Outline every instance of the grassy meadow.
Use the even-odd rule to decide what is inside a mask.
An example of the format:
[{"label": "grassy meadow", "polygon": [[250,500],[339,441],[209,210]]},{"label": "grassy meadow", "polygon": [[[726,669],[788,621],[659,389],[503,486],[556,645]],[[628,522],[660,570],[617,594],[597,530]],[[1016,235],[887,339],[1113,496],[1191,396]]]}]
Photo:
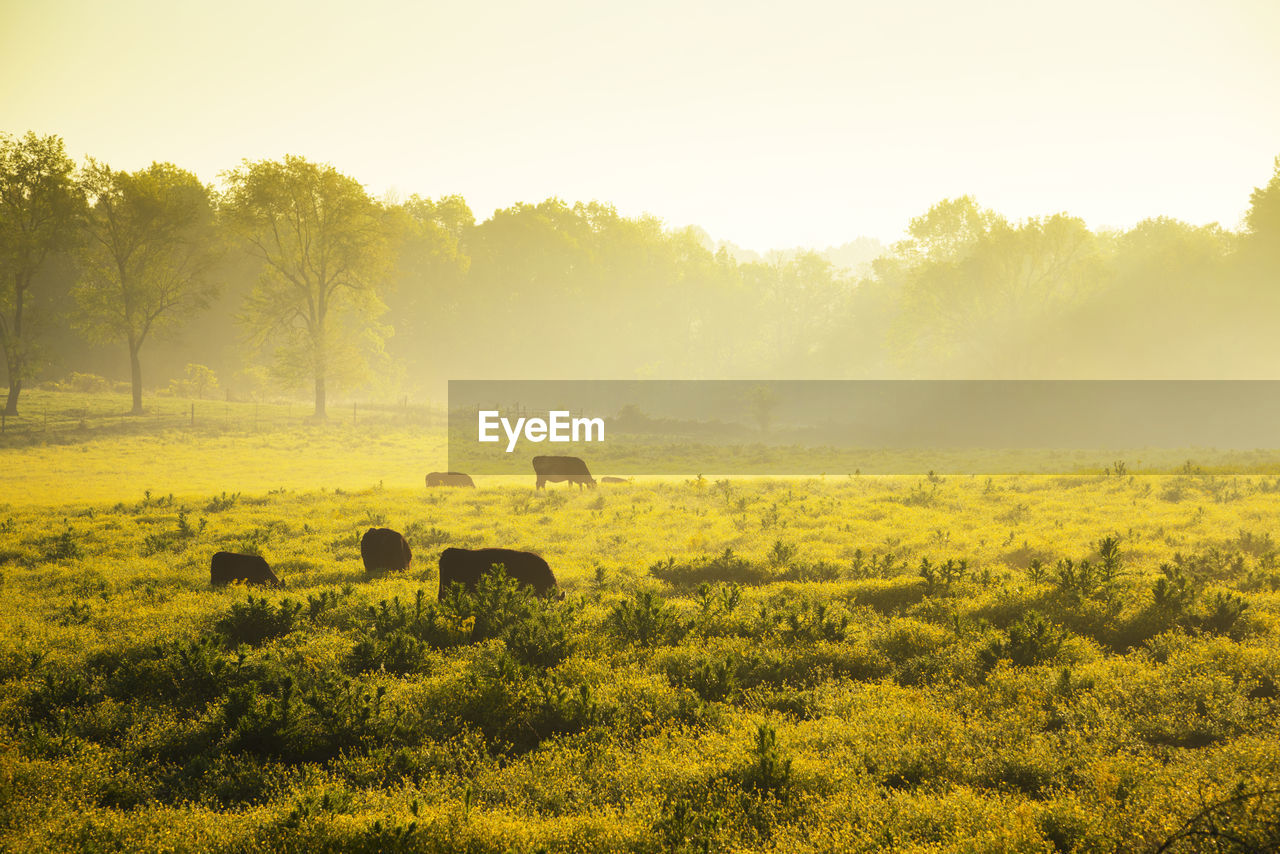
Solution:
[{"label": "grassy meadow", "polygon": [[[151,429],[108,417],[64,430],[9,438],[0,453],[0,837],[7,850],[330,851],[1157,851],[1268,851],[1280,844],[1280,613],[1280,475],[1216,473],[777,478],[689,477],[534,492],[531,477],[482,480],[478,489],[424,489],[423,473],[445,467],[443,431],[394,421]],[[532,600],[501,577],[437,603],[436,558],[445,546],[529,548],[546,556],[567,594],[563,601]],[[222,549],[264,554],[285,590],[209,589],[209,557]],[[408,573],[367,578],[359,557],[359,535],[374,524],[403,531],[416,555]]]}]

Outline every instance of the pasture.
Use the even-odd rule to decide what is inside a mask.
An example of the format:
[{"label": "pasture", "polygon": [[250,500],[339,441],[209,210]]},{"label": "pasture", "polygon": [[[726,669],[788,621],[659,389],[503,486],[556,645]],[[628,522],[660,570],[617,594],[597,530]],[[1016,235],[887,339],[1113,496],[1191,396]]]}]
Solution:
[{"label": "pasture", "polygon": [[[378,427],[293,425],[269,432],[105,430],[0,450],[0,838],[9,850],[342,851],[1087,851],[1214,850],[1228,830],[1242,850],[1272,850],[1280,836],[1280,545],[1280,476],[1220,474],[673,479],[534,491],[533,478],[484,481],[473,489],[424,489],[423,474],[446,468],[441,433],[390,423]],[[534,600],[496,576],[475,593],[437,600],[436,558],[447,546],[525,548],[545,556],[567,594],[563,602]],[[261,553],[285,584],[284,590],[209,589],[209,559],[217,550]],[[383,525],[405,533],[415,556],[408,572],[368,578],[360,564],[360,534]]]}]

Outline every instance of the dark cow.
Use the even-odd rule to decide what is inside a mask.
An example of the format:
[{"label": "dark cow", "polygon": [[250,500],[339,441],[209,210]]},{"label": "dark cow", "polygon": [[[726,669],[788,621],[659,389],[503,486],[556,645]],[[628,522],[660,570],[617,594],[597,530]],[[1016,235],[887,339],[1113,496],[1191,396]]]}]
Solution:
[{"label": "dark cow", "polygon": [[618,484],[630,482],[626,479],[614,476],[605,476],[600,479],[601,484],[602,483]]},{"label": "dark cow", "polygon": [[263,557],[256,555],[248,555],[221,551],[214,554],[211,561],[211,586],[221,587],[234,583],[243,583],[247,585],[262,585],[280,587],[280,582]]},{"label": "dark cow", "polygon": [[465,473],[457,472],[431,472],[426,475],[426,484],[428,488],[441,486],[454,487],[474,487],[475,485],[471,477]]},{"label": "dark cow", "polygon": [[557,589],[557,582],[548,564],[541,556],[530,552],[499,548],[472,549],[448,548],[442,552],[439,562],[440,579],[439,598],[443,600],[448,589],[453,583],[462,584],[474,592],[480,578],[496,564],[502,565],[507,575],[522,585],[534,588],[536,594],[543,595]]},{"label": "dark cow", "polygon": [[382,571],[401,571],[409,568],[412,557],[408,543],[399,532],[385,528],[371,528],[362,536],[360,545],[362,558],[366,572],[371,573]]},{"label": "dark cow", "polygon": [[578,484],[580,491],[583,486],[595,487],[596,483],[583,460],[577,457],[561,456],[535,456],[532,461],[537,478],[535,487],[539,489],[545,488],[545,484],[565,481]]}]

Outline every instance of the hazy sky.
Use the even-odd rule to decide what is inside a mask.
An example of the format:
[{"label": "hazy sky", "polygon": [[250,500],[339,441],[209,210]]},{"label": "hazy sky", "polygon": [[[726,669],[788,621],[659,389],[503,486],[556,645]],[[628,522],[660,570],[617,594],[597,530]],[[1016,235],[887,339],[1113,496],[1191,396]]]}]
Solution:
[{"label": "hazy sky", "polygon": [[700,224],[715,236],[753,249],[840,243],[860,235],[896,240],[910,219],[941,198],[967,193],[1013,217],[1068,211],[1096,226],[1126,226],[1153,214],[1237,226],[1253,187],[1267,182],[1280,147],[1280,3],[1275,0],[1159,0],[808,2],[430,2],[103,2],[99,0],[0,0],[0,131],[59,133],[75,156],[90,154],[123,169],[168,159],[210,180],[242,160],[294,153],[334,164],[376,193],[463,194],[481,220],[499,206],[554,197],[612,201],[624,214],[655,213],[671,225]]}]

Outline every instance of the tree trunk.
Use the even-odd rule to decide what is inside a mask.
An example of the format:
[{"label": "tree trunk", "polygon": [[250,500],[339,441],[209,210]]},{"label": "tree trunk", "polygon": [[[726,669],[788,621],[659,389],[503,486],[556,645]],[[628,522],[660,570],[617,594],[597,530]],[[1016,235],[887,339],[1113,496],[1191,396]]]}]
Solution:
[{"label": "tree trunk", "polygon": [[15,275],[14,288],[14,318],[11,334],[6,332],[4,327],[0,326],[0,338],[4,345],[9,384],[8,395],[4,414],[14,416],[18,415],[18,398],[21,390],[23,373],[25,366],[22,336],[23,331],[25,283],[20,275]]},{"label": "tree trunk", "polygon": [[315,411],[314,416],[317,420],[326,418],[326,388],[327,358],[322,319],[320,323],[320,333],[315,339],[313,358],[313,364],[315,375]]},{"label": "tree trunk", "polygon": [[130,346],[132,397],[133,404],[132,415],[143,415],[142,400],[142,379],[138,347]]},{"label": "tree trunk", "polygon": [[315,379],[315,410],[314,417],[318,419],[322,419],[326,417],[326,392],[325,377],[323,372],[317,372]]},{"label": "tree trunk", "polygon": [[18,415],[17,403],[21,387],[21,381],[13,377],[12,368],[10,368],[11,373],[6,405],[4,412],[7,415],[14,416]]}]

